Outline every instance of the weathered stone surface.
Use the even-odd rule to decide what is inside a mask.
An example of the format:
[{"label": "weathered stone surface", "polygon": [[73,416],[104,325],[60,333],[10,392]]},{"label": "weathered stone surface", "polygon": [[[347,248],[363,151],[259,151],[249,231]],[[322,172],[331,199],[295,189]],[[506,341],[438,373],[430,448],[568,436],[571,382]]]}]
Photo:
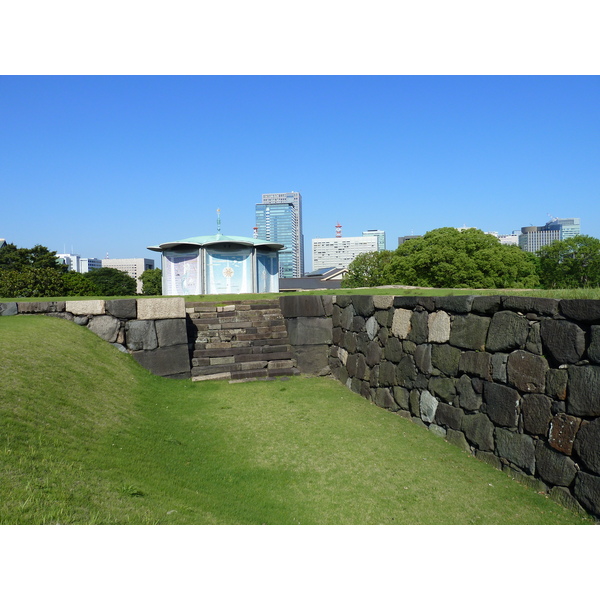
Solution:
[{"label": "weathered stone surface", "polygon": [[373,297],[368,295],[352,295],[352,300],[356,314],[367,318],[373,315],[375,309],[374,304]]},{"label": "weathered stone surface", "polygon": [[156,333],[155,322],[151,320],[135,320],[127,322],[126,327],[126,345],[128,349],[133,351],[146,350],[155,350],[158,346],[158,339]]},{"label": "weathered stone surface", "polygon": [[356,377],[358,357],[362,355],[352,354],[347,356],[345,365],[348,372],[349,377]]},{"label": "weathered stone surface", "polygon": [[462,430],[471,444],[484,451],[492,451],[494,448],[494,427],[492,423],[486,415],[482,413],[464,415],[462,422]]},{"label": "weathered stone surface", "polygon": [[166,347],[148,351],[140,351],[132,353],[133,357],[144,367],[156,375],[165,376],[181,375],[186,377],[190,377],[190,362],[187,344],[183,345]]},{"label": "weathered stone surface", "polygon": [[385,359],[398,364],[404,354],[402,346],[402,342],[396,337],[391,337],[387,339],[386,344],[384,352]]},{"label": "weathered stone surface", "polygon": [[498,470],[502,470],[502,463],[498,457],[491,452],[481,451],[479,450],[475,450],[474,454],[477,459],[488,464],[494,468]]},{"label": "weathered stone surface", "polygon": [[435,344],[432,348],[432,366],[438,369],[445,374],[451,377],[455,377],[458,373],[458,370],[461,353],[459,349],[447,344],[439,345]]},{"label": "weathered stone surface", "polygon": [[569,509],[582,515],[586,515],[588,514],[572,495],[568,488],[559,486],[554,486],[549,492],[549,497],[555,502]]},{"label": "weathered stone surface", "polygon": [[75,315],[105,315],[105,300],[89,300],[87,301],[66,301],[66,305],[65,310]]},{"label": "weathered stone surface", "polygon": [[365,324],[365,328],[368,335],[371,341],[376,337],[379,329],[379,325],[375,317],[371,315],[368,319]]},{"label": "weathered stone surface", "polygon": [[471,295],[460,295],[456,296],[435,297],[435,306],[437,310],[448,311],[455,314],[468,313],[471,311],[475,296]]},{"label": "weathered stone surface", "polygon": [[350,327],[350,331],[357,333],[365,331],[365,324],[366,322],[364,317],[357,315],[355,315],[352,320],[351,326]]},{"label": "weathered stone surface", "polygon": [[483,314],[494,314],[500,310],[501,304],[501,296],[476,296],[473,301],[472,307],[472,311],[476,313]]},{"label": "weathered stone surface", "polygon": [[508,382],[519,390],[525,392],[537,392],[541,393],[545,392],[546,373],[549,367],[546,359],[542,356],[535,355],[522,350],[516,350],[509,355],[507,366],[507,374]]},{"label": "weathered stone surface", "polygon": [[541,335],[542,345],[546,355],[550,358],[551,362],[556,366],[564,364],[574,364],[580,360],[585,350],[585,332],[575,324],[564,320],[559,320],[547,319],[541,322]]},{"label": "weathered stone surface", "polygon": [[492,380],[502,383],[507,383],[507,366],[508,354],[498,352],[492,355],[491,363],[492,365]]},{"label": "weathered stone surface", "polygon": [[466,410],[473,411],[479,410],[483,402],[482,395],[478,394],[473,388],[471,379],[465,374],[461,376],[456,385],[458,393],[458,402],[460,407]]},{"label": "weathered stone surface", "polygon": [[409,389],[413,387],[413,383],[417,377],[417,371],[413,357],[409,355],[405,355],[398,364],[396,374],[396,378],[398,385],[409,388]]},{"label": "weathered stone surface", "polygon": [[573,493],[575,497],[585,509],[596,516],[600,515],[600,477],[588,474],[583,472],[579,472],[576,477]]},{"label": "weathered stone surface", "polygon": [[316,317],[303,317],[296,319],[288,319],[286,324],[290,343],[295,346],[328,344],[332,343],[332,322],[331,318],[327,317],[320,318]]},{"label": "weathered stone surface", "polygon": [[90,320],[88,316],[86,315],[84,316],[76,316],[73,318],[73,322],[78,325],[82,326],[86,326]]},{"label": "weathered stone surface", "polygon": [[550,424],[548,439],[549,443],[552,447],[566,455],[572,455],[573,445],[577,433],[581,425],[581,419],[564,413],[554,416]]},{"label": "weathered stone surface", "polygon": [[101,315],[93,317],[89,322],[88,327],[89,329],[103,339],[112,343],[116,341],[120,325],[119,320],[109,315]]},{"label": "weathered stone surface", "polygon": [[592,325],[590,329],[590,344],[588,348],[588,356],[589,360],[593,363],[600,363],[600,325]]},{"label": "weathered stone surface", "polygon": [[440,402],[437,407],[435,418],[437,423],[454,430],[460,431],[462,426],[462,421],[464,414],[462,410],[456,407]]},{"label": "weathered stone surface", "polygon": [[525,394],[523,398],[522,404],[523,424],[525,431],[535,435],[539,435],[548,436],[549,426],[553,416],[551,411],[552,401],[549,397],[539,394]]},{"label": "weathered stone surface", "polygon": [[600,419],[595,419],[594,421],[582,424],[576,436],[573,448],[587,469],[591,471],[595,474],[600,474]]},{"label": "weathered stone surface", "polygon": [[409,310],[411,312],[418,304],[418,297],[414,296],[395,296],[393,302],[393,306],[396,308],[400,308]]},{"label": "weathered stone surface", "polygon": [[516,467],[509,464],[502,464],[502,471],[512,478],[514,480],[538,492],[547,493],[548,487],[542,480],[530,475],[524,473]]},{"label": "weathered stone surface", "polygon": [[438,401],[431,393],[426,390],[422,390],[420,397],[420,402],[419,406],[420,410],[420,418],[426,423],[433,423],[435,419],[435,416],[438,405]]},{"label": "weathered stone surface", "polygon": [[[388,327],[380,327],[378,332],[377,334],[377,338],[382,345],[384,347],[387,342],[387,341],[390,336],[390,331]],[[394,338],[392,339],[396,339],[398,338]]]},{"label": "weathered stone surface", "polygon": [[538,443],[536,449],[536,463],[538,475],[545,481],[553,485],[564,486],[569,486],[574,479],[577,473],[577,467],[573,460],[561,453],[557,452],[550,447],[543,443]]},{"label": "weathered stone surface", "polygon": [[[351,332],[347,331],[343,334],[340,346],[344,348],[349,352],[352,353],[356,352],[357,348],[357,340],[360,338]],[[288,330],[290,333],[289,337],[291,345],[298,345],[300,344],[294,344],[295,337],[294,339],[291,334],[291,329],[288,325]],[[327,332],[323,329],[321,337],[325,337]],[[305,341],[311,339],[306,336]],[[303,328],[300,324],[299,329]],[[365,337],[369,338],[365,334]],[[365,349],[366,352],[366,346]]]},{"label": "weathered stone surface", "polygon": [[489,329],[485,346],[487,351],[492,352],[505,352],[516,349],[522,349],[526,343],[529,331],[529,323],[527,319],[511,311],[502,311],[495,314],[492,318]]},{"label": "weathered stone surface", "polygon": [[461,431],[457,431],[453,429],[448,429],[446,433],[446,440],[450,443],[456,446],[462,450],[470,453],[470,446],[466,439],[464,435]]},{"label": "weathered stone surface", "polygon": [[106,311],[110,314],[118,318],[125,319],[137,319],[137,306],[136,299],[117,299],[115,300],[110,300],[106,301]]},{"label": "weathered stone surface", "polygon": [[329,295],[324,295],[320,297],[323,307],[325,315],[326,316],[331,317],[333,313],[333,297]]},{"label": "weathered stone surface", "polygon": [[409,394],[409,405],[410,411],[412,415],[417,416],[420,414],[420,390],[412,389]]},{"label": "weathered stone surface", "polygon": [[568,374],[567,369],[550,369],[546,374],[546,394],[562,401],[566,399]]},{"label": "weathered stone surface", "polygon": [[456,389],[454,380],[446,377],[430,377],[428,387],[430,391],[447,402],[454,403],[456,396]]},{"label": "weathered stone surface", "polygon": [[402,409],[407,411],[410,409],[409,398],[409,391],[405,388],[398,386],[393,387],[394,399],[397,405]]},{"label": "weathered stone surface", "polygon": [[284,318],[299,317],[321,317],[326,316],[321,296],[281,296],[279,300],[282,314]]},{"label": "weathered stone surface", "polygon": [[535,447],[532,438],[526,435],[516,433],[500,428],[496,428],[495,432],[497,452],[500,457],[508,460],[530,474],[535,473]]},{"label": "weathered stone surface", "polygon": [[342,308],[344,308],[352,304],[352,298],[354,297],[347,295],[336,295],[334,301],[334,303],[338,305]]},{"label": "weathered stone surface", "polygon": [[138,319],[143,320],[177,318],[185,318],[186,314],[184,297],[174,297],[172,298],[139,298],[137,301]]},{"label": "weathered stone surface", "polygon": [[328,351],[329,347],[326,345],[314,345],[312,346],[295,347],[293,352],[298,368],[303,375],[324,375],[328,366]]},{"label": "weathered stone surface", "polygon": [[385,387],[391,387],[396,385],[396,366],[392,363],[388,361],[382,361],[379,366],[379,385]]},{"label": "weathered stone surface", "polygon": [[585,323],[591,323],[600,321],[600,301],[596,300],[578,299],[563,299],[559,304],[561,313],[566,317],[573,320]]},{"label": "weathered stone surface", "polygon": [[374,295],[373,298],[373,302],[375,309],[383,309],[383,310],[391,308],[393,305],[394,297],[390,295]]},{"label": "weathered stone surface", "polygon": [[460,315],[455,316],[451,326],[450,344],[457,347],[470,350],[484,350],[489,326],[491,319],[488,317],[484,317],[472,314]]},{"label": "weathered stone surface", "polygon": [[518,409],[520,397],[517,391],[512,388],[503,385],[490,382],[485,382],[484,387],[483,399],[486,404],[487,415],[495,424],[506,427],[516,427],[518,422]]},{"label": "weathered stone surface", "polygon": [[18,314],[18,307],[16,302],[9,302],[7,303],[0,303],[0,316],[12,316]]},{"label": "weathered stone surface", "polygon": [[382,350],[377,341],[372,341],[367,345],[367,350],[365,356],[366,362],[369,367],[373,367],[379,363],[381,359]]},{"label": "weathered stone surface", "polygon": [[525,350],[534,354],[541,355],[543,352],[543,348],[541,338],[541,326],[539,322],[531,323],[529,333],[525,347]]},{"label": "weathered stone surface", "polygon": [[338,345],[342,342],[344,333],[342,328],[340,327],[334,327],[332,331],[332,342],[334,345]]},{"label": "weathered stone surface", "polygon": [[587,366],[572,366],[568,368],[568,383],[567,412],[575,416],[590,417],[600,416],[600,367],[589,365]]},{"label": "weathered stone surface", "polygon": [[394,311],[391,330],[393,335],[401,339],[406,339],[411,329],[411,323],[412,311],[400,308]]},{"label": "weathered stone surface", "polygon": [[399,408],[395,402],[393,396],[388,388],[378,388],[375,394],[374,403],[378,406],[393,411],[397,411]]},{"label": "weathered stone surface", "polygon": [[66,302],[62,301],[50,301],[46,302],[17,302],[17,310],[19,314],[53,313],[60,312],[72,312],[70,311],[66,311]]},{"label": "weathered stone surface", "polygon": [[407,339],[414,342],[417,345],[426,343],[428,338],[428,313],[424,311],[413,311],[411,319],[411,328],[408,334]]},{"label": "weathered stone surface", "polygon": [[416,349],[416,345],[414,342],[407,340],[403,340],[402,342],[402,346],[404,353],[409,354],[413,356]]},{"label": "weathered stone surface", "polygon": [[480,352],[468,351],[462,353],[459,363],[459,372],[479,377],[490,382],[492,379],[492,371],[491,354],[486,352]]},{"label": "weathered stone surface", "polygon": [[416,347],[414,355],[414,360],[417,367],[421,372],[426,374],[430,374],[432,369],[432,363],[431,359],[432,351],[431,345],[427,344],[423,344]]},{"label": "weathered stone surface", "polygon": [[451,327],[450,316],[445,311],[438,311],[428,315],[428,341],[436,343],[444,343],[450,340],[450,331]]},{"label": "weathered stone surface", "polygon": [[525,313],[534,313],[538,315],[542,315],[555,316],[558,312],[558,300],[546,298],[525,297],[511,296],[502,296],[502,305],[504,309],[512,310],[518,312]]},{"label": "weathered stone surface", "polygon": [[434,423],[431,423],[428,428],[430,432],[439,437],[444,438],[446,437],[446,430],[442,427],[439,426]]},{"label": "weathered stone surface", "polygon": [[367,364],[365,356],[361,354],[357,354],[356,373],[356,377],[362,380],[368,381],[370,378],[370,369]]},{"label": "weathered stone surface", "polygon": [[188,343],[186,324],[185,319],[167,319],[165,320],[157,320],[155,324],[158,342],[158,346],[171,346]]},{"label": "weathered stone surface", "polygon": [[393,310],[376,310],[374,315],[373,315],[379,325],[383,327],[391,327],[392,322],[393,318]]}]

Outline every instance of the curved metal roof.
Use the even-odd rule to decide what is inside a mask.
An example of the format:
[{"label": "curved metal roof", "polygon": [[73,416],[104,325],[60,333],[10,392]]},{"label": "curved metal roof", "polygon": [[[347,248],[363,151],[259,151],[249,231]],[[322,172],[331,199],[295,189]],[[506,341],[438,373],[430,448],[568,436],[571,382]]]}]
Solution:
[{"label": "curved metal roof", "polygon": [[283,244],[252,238],[236,236],[228,236],[220,234],[210,236],[198,236],[172,242],[163,243],[159,245],[146,247],[150,250],[160,252],[164,250],[171,249],[180,245],[189,245],[203,247],[223,243],[229,243],[247,246],[261,247],[273,250],[279,250],[284,248]]}]

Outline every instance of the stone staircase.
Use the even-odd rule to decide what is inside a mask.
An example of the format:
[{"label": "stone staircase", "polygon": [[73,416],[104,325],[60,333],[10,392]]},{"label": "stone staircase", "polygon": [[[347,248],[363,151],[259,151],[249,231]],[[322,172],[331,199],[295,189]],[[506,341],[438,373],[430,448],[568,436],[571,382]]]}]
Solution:
[{"label": "stone staircase", "polygon": [[232,301],[227,304],[206,302],[186,302],[188,338],[190,345],[192,368],[191,373],[193,381],[216,379],[229,379],[234,380],[260,378],[299,374],[287,333],[284,319],[281,312],[279,300],[250,300]]}]

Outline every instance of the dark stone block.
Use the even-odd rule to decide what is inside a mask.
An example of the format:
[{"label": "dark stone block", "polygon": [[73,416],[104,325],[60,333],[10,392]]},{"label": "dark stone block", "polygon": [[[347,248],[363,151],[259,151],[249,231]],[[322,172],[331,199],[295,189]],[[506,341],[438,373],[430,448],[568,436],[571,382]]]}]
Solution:
[{"label": "dark stone block", "polygon": [[367,346],[367,350],[365,354],[366,361],[368,366],[372,367],[380,363],[382,353],[382,349],[377,341],[371,341]]},{"label": "dark stone block", "polygon": [[522,392],[541,393],[545,391],[546,374],[548,370],[548,363],[544,357],[536,355],[520,350],[516,350],[509,355],[507,366],[507,374],[508,382]]},{"label": "dark stone block", "polygon": [[516,427],[518,422],[518,409],[520,397],[517,391],[512,388],[499,384],[485,381],[483,397],[487,410],[487,415],[495,424],[506,427]]},{"label": "dark stone block", "polygon": [[119,320],[114,317],[107,315],[101,315],[92,317],[87,325],[90,330],[103,339],[111,343],[116,342],[120,326]]},{"label": "dark stone block", "polygon": [[346,349],[348,352],[353,353],[357,351],[357,335],[349,331],[344,332],[340,346]]},{"label": "dark stone block", "polygon": [[458,374],[458,370],[461,353],[459,349],[447,344],[437,345],[437,344],[432,346],[431,360],[432,366],[438,369],[445,374],[451,377],[454,377]]},{"label": "dark stone block", "polygon": [[573,492],[575,497],[581,504],[584,508],[594,515],[600,515],[600,477],[588,474],[580,471],[575,478],[575,483]]},{"label": "dark stone block", "polygon": [[561,453],[557,452],[547,445],[543,443],[538,443],[536,449],[536,463],[538,475],[545,481],[553,485],[564,486],[568,487],[572,482],[576,476],[577,470],[576,464],[573,460]]},{"label": "dark stone block", "polygon": [[585,323],[591,323],[600,322],[600,300],[574,299],[563,299],[559,304],[561,313],[566,317],[573,320]]},{"label": "dark stone block", "polygon": [[334,327],[332,331],[332,343],[335,345],[340,345],[341,342],[343,338],[343,331],[341,327]]},{"label": "dark stone block", "polygon": [[412,389],[409,394],[409,406],[411,414],[415,416],[420,416],[420,390]]},{"label": "dark stone block", "polygon": [[281,296],[279,300],[282,314],[284,318],[297,317],[322,317],[326,316],[322,301],[320,296]]},{"label": "dark stone block", "polygon": [[567,401],[568,413],[576,416],[585,417],[595,417],[600,416],[600,367],[589,365],[587,366],[573,366],[568,368],[568,392]]},{"label": "dark stone block", "polygon": [[451,331],[449,343],[454,346],[469,350],[484,350],[487,335],[491,319],[488,317],[484,317],[472,314],[455,316],[451,326]]},{"label": "dark stone block", "polygon": [[573,446],[576,435],[581,425],[581,419],[562,413],[553,417],[550,425],[548,439],[550,446],[562,453],[568,455],[572,455]]},{"label": "dark stone block", "polygon": [[407,337],[408,340],[413,342],[418,345],[426,343],[428,340],[428,313],[424,311],[415,311],[411,318],[411,329]]},{"label": "dark stone block", "polygon": [[549,397],[539,394],[525,394],[523,397],[522,407],[523,425],[526,432],[536,435],[548,436],[549,426],[553,416],[551,408],[552,406],[552,401]]},{"label": "dark stone block", "polygon": [[165,347],[149,351],[137,351],[132,354],[138,363],[156,375],[163,376],[167,376],[179,374],[190,376],[190,361],[187,343],[185,345]]},{"label": "dark stone block", "polygon": [[373,297],[369,295],[353,295],[352,298],[353,304],[356,314],[367,318],[374,314],[375,309],[374,306]]},{"label": "dark stone block", "polygon": [[378,388],[375,393],[374,402],[376,405],[381,407],[395,412],[395,411],[399,410],[399,406],[395,402],[393,396],[388,388]]},{"label": "dark stone block", "polygon": [[416,345],[414,342],[407,340],[403,340],[402,342],[402,346],[404,353],[414,356],[414,353],[416,349]]},{"label": "dark stone block", "polygon": [[415,380],[417,376],[417,370],[413,358],[409,355],[405,355],[398,364],[396,375],[397,384],[403,387],[412,388],[412,384]]},{"label": "dark stone block", "polygon": [[374,314],[375,318],[381,327],[390,327],[392,323],[393,317],[393,310],[387,309],[389,310],[376,310]]},{"label": "dark stone block", "polygon": [[593,325],[590,329],[590,344],[588,348],[588,356],[589,360],[593,363],[600,363],[600,325]]},{"label": "dark stone block", "polygon": [[502,463],[496,455],[491,452],[484,452],[477,449],[474,454],[477,459],[488,464],[494,468],[498,470],[502,470]]},{"label": "dark stone block", "polygon": [[502,458],[506,459],[521,468],[526,472],[532,476],[535,471],[535,446],[532,438],[526,435],[516,433],[500,428],[496,428],[495,432],[497,453]]},{"label": "dark stone block", "polygon": [[353,319],[355,315],[353,305],[350,304],[342,310],[340,318],[340,326],[345,330],[350,330],[352,326]]},{"label": "dark stone block", "polygon": [[600,474],[600,419],[595,419],[594,421],[582,424],[576,436],[574,444],[574,449],[586,468],[596,474]]},{"label": "dark stone block", "polygon": [[155,326],[155,321],[151,320],[133,320],[126,323],[125,329],[126,343],[127,348],[132,351],[150,351],[158,348],[158,341]]},{"label": "dark stone block", "polygon": [[416,347],[414,355],[414,360],[417,367],[421,372],[426,374],[430,374],[432,369],[432,362],[431,358],[432,354],[432,349],[431,345],[427,344],[423,344]]},{"label": "dark stone block", "polygon": [[402,409],[407,411],[410,409],[409,396],[409,390],[400,386],[396,386],[393,390],[395,403]]},{"label": "dark stone block", "polygon": [[473,388],[471,379],[466,374],[461,376],[456,385],[456,387],[458,394],[458,402],[460,407],[466,410],[473,411],[479,410],[483,402],[482,395],[477,393]]},{"label": "dark stone block", "polygon": [[502,383],[507,383],[507,365],[508,355],[501,353],[496,353],[492,355],[491,364],[492,362],[492,380]]},{"label": "dark stone block", "polygon": [[562,401],[566,400],[568,374],[566,369],[550,369],[546,374],[546,394]]},{"label": "dark stone block", "polygon": [[540,315],[554,316],[558,314],[559,301],[554,299],[529,297],[507,296],[502,296],[502,305],[504,309],[510,310],[523,313],[534,313]]},{"label": "dark stone block", "polygon": [[446,377],[430,377],[428,385],[428,389],[437,396],[448,402],[453,402],[456,397],[456,388],[454,380]]},{"label": "dark stone block", "polygon": [[494,439],[493,437],[494,427],[492,423],[486,415],[482,413],[465,415],[462,420],[462,430],[471,444],[484,451],[492,451],[494,448]]},{"label": "dark stone block", "polygon": [[365,330],[365,319],[361,316],[355,315],[353,318],[349,329],[351,332],[358,333]]},{"label": "dark stone block", "polygon": [[188,343],[186,324],[185,318],[179,319],[171,319],[157,320],[155,323],[157,337],[159,346],[173,346]]},{"label": "dark stone block", "polygon": [[362,380],[368,380],[370,376],[370,370],[366,363],[365,357],[361,353],[356,355],[357,359],[356,366],[356,377]]},{"label": "dark stone block", "polygon": [[495,313],[499,311],[501,307],[501,296],[476,296],[473,301],[472,308],[472,312],[486,315]]},{"label": "dark stone block", "polygon": [[585,350],[585,332],[575,324],[564,320],[557,320],[547,319],[541,322],[541,337],[543,348],[553,364],[557,366],[564,364],[573,364],[578,362],[581,358]]},{"label": "dark stone block", "polygon": [[105,305],[107,312],[116,317],[122,319],[137,319],[137,303],[136,299],[117,299],[115,300],[108,300]]},{"label": "dark stone block", "polygon": [[392,387],[396,385],[396,367],[393,363],[386,361],[382,361],[379,366],[379,385],[385,387]]},{"label": "dark stone block", "polygon": [[524,347],[526,343],[529,331],[529,323],[526,318],[522,317],[511,311],[502,311],[497,313],[492,317],[485,346],[487,351],[492,352],[504,352],[516,349],[520,349]]},{"label": "dark stone block", "polygon": [[356,377],[357,371],[358,357],[361,355],[356,354],[352,354],[347,357],[346,366],[347,370],[350,377]]},{"label": "dark stone block", "polygon": [[395,296],[393,303],[394,308],[401,308],[411,310],[415,308],[418,304],[418,300],[416,296]]},{"label": "dark stone block", "polygon": [[396,337],[392,337],[387,340],[385,347],[384,353],[385,359],[397,364],[401,359],[404,354],[402,346],[402,342]]},{"label": "dark stone block", "polygon": [[352,304],[352,302],[353,296],[339,294],[341,295],[336,295],[334,305],[338,305],[339,307],[343,309]]},{"label": "dark stone block", "polygon": [[319,318],[317,317],[299,317],[301,318],[287,320],[287,327],[290,343],[295,346],[328,344],[332,343],[332,319],[328,317]]},{"label": "dark stone block", "polygon": [[459,431],[461,430],[462,422],[464,415],[463,411],[459,408],[441,402],[438,405],[435,419],[437,424],[446,426],[453,430]]},{"label": "dark stone block", "polygon": [[342,323],[342,315],[343,313],[341,308],[336,304],[334,304],[332,310],[332,322],[334,329],[336,328],[340,328]]},{"label": "dark stone block", "polygon": [[30,314],[45,313],[64,312],[67,304],[63,301],[48,301],[46,302],[18,302],[17,305],[19,314]]},{"label": "dark stone block", "polygon": [[534,354],[541,355],[543,352],[541,337],[541,326],[539,322],[531,324],[525,347],[525,350]]},{"label": "dark stone block", "polygon": [[479,377],[490,382],[492,379],[492,369],[491,354],[486,352],[480,352],[468,351],[461,354],[459,362],[459,372]]},{"label": "dark stone block", "polygon": [[463,431],[459,431],[449,428],[446,433],[446,441],[451,444],[456,446],[465,452],[470,453],[470,446],[464,435]]},{"label": "dark stone block", "polygon": [[436,310],[442,310],[458,314],[470,313],[475,296],[471,295],[460,295],[458,296],[453,296],[439,297],[435,298],[435,306]]},{"label": "dark stone block", "polygon": [[333,297],[330,295],[322,295],[324,296],[320,296],[325,316],[331,317],[333,313]]},{"label": "dark stone block", "polygon": [[12,316],[18,314],[18,306],[16,302],[10,302],[8,303],[0,303],[0,316]]}]

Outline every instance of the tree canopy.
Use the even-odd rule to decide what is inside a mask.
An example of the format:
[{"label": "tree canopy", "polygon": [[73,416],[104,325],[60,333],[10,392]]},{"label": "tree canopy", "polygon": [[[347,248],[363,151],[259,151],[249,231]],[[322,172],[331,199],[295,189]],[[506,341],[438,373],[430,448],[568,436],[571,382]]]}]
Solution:
[{"label": "tree canopy", "polygon": [[4,247],[0,248],[0,269],[17,270],[27,267],[40,268],[48,268],[63,272],[67,272],[67,266],[59,263],[58,258],[55,251],[51,251],[46,247],[38,244],[31,248],[18,248],[14,243],[7,243]]},{"label": "tree canopy", "polygon": [[162,295],[162,270],[157,268],[158,269],[148,269],[143,272],[139,278],[142,282],[142,295]]},{"label": "tree canopy", "polygon": [[85,274],[86,278],[91,281],[97,290],[99,295],[109,296],[128,295],[136,295],[136,280],[126,273],[117,269],[103,267],[101,268],[92,270]]}]

